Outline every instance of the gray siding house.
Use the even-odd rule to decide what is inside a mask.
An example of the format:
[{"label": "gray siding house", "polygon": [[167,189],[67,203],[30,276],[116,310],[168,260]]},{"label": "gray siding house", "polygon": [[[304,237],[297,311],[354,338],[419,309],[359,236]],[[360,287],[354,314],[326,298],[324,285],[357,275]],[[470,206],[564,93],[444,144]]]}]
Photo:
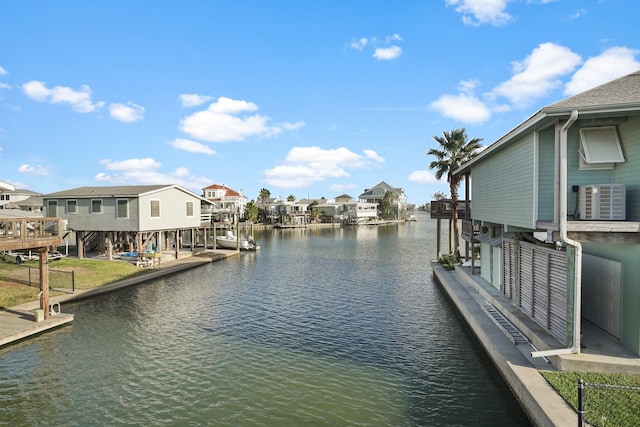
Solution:
[{"label": "gray siding house", "polygon": [[543,108],[491,145],[478,156],[455,172],[464,179],[474,207],[463,225],[463,239],[481,248],[480,275],[558,341],[558,348],[545,350],[544,355],[580,352],[581,322],[589,322],[608,333],[634,352],[640,354],[640,235],[640,72],[636,72]]},{"label": "gray siding house", "polygon": [[139,185],[128,186],[82,187],[43,195],[43,203],[48,216],[60,217],[69,231],[75,232],[79,250],[79,256],[84,256],[80,248],[87,248],[92,241],[99,251],[109,251],[113,245],[127,251],[134,244],[137,250],[143,250],[141,243],[147,248],[151,245],[157,249],[169,246],[169,240],[175,248],[180,240],[179,233],[183,230],[191,230],[201,227],[201,205],[209,201],[177,185]]}]

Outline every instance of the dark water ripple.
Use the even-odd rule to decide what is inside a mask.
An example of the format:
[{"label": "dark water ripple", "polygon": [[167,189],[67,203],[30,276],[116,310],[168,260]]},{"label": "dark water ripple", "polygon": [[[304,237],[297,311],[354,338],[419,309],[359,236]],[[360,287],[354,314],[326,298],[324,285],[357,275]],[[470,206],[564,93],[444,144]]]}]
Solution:
[{"label": "dark water ripple", "polygon": [[435,257],[434,222],[422,221],[400,226],[311,231],[299,230],[258,234],[262,252],[241,256],[63,308],[77,315],[73,325],[19,344],[0,350],[0,425],[122,426],[126,425],[217,426],[491,426],[528,425],[526,417],[480,347],[432,283],[428,260]]}]

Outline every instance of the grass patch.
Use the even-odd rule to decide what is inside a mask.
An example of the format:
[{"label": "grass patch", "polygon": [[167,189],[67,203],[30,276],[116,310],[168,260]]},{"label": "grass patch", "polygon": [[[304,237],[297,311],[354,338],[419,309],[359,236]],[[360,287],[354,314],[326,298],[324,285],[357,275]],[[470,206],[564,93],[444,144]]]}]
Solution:
[{"label": "grass patch", "polygon": [[602,426],[633,427],[638,426],[640,417],[640,390],[635,390],[628,388],[618,388],[594,386],[595,384],[640,388],[640,377],[621,374],[608,374],[581,372],[561,372],[541,371],[542,375],[548,382],[565,400],[577,413],[578,405],[578,379],[582,378],[587,384],[583,393],[583,407],[586,411],[585,421],[594,426]]},{"label": "grass patch", "polygon": [[[125,278],[146,274],[153,270],[147,269],[141,269],[127,262],[99,260],[65,258],[58,261],[51,261],[49,265],[50,288],[60,288],[71,289],[70,274],[58,273],[58,271],[69,272],[74,272],[76,290],[83,290],[93,288],[118,281]],[[0,262],[0,307],[9,307],[37,300],[39,291],[38,262],[28,262],[21,266],[5,262]],[[25,265],[35,267],[30,271]],[[51,292],[51,297],[59,293]],[[30,280],[33,286],[27,286]]]}]

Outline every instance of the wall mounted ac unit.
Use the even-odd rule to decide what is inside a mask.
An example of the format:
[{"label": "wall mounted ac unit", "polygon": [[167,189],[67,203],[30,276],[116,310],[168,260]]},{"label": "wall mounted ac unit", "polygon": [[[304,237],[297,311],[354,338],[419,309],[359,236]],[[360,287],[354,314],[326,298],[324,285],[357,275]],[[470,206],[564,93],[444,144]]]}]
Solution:
[{"label": "wall mounted ac unit", "polygon": [[579,195],[580,203],[580,220],[626,220],[626,197],[625,184],[593,184],[581,186]]}]

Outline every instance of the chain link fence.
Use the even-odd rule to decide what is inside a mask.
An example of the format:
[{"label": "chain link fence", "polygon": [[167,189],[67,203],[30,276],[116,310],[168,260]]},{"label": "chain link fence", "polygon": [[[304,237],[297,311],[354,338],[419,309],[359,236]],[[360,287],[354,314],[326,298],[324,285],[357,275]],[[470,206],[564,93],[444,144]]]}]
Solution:
[{"label": "chain link fence", "polygon": [[[18,265],[10,270],[0,270],[0,279],[18,283],[33,287],[40,288],[40,272],[39,267],[35,267],[22,264],[24,265]],[[74,271],[66,271],[53,269],[49,268],[49,286],[50,290],[68,293],[75,293],[75,276]]]},{"label": "chain link fence", "polygon": [[[640,408],[637,397],[640,392],[640,387],[608,384],[589,383],[580,378],[578,381],[578,427],[585,427],[586,425],[601,426],[636,426],[640,425]],[[616,413],[614,408],[604,408],[600,405],[599,410],[601,419],[597,420],[590,419],[590,424],[586,424],[587,413],[591,405],[595,405],[599,402],[607,401],[612,399],[611,394],[615,395],[614,400],[623,404],[629,412],[636,415],[634,420],[620,419],[620,414]]]}]

